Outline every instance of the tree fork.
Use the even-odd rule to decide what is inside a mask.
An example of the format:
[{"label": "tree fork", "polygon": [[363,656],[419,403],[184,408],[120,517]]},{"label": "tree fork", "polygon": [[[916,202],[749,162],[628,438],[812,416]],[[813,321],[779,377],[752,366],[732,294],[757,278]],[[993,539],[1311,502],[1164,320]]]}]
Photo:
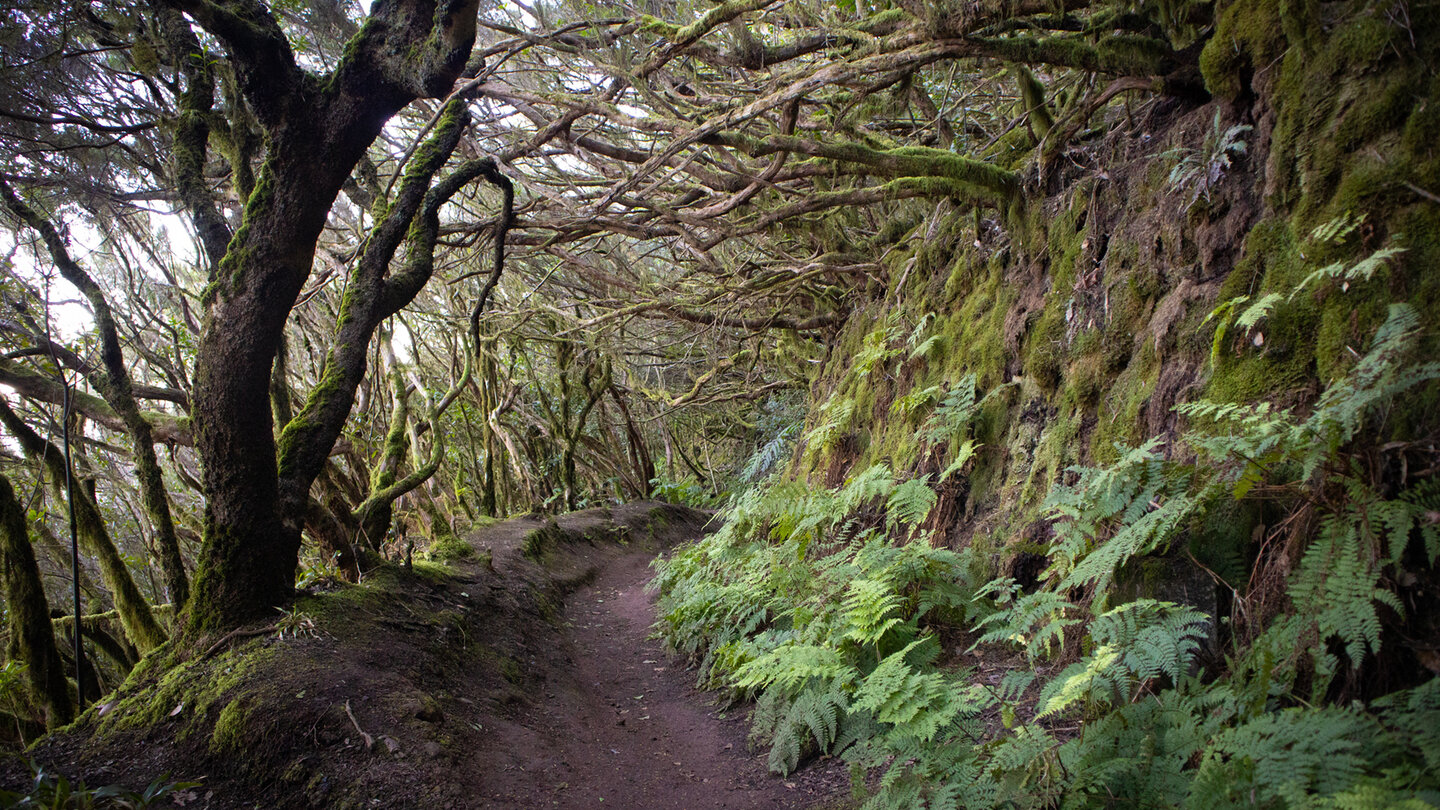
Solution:
[{"label": "tree fork", "polygon": [[207,293],[208,313],[196,357],[194,407],[197,449],[204,464],[205,539],[183,628],[186,636],[225,632],[266,614],[292,596],[307,489],[331,447],[304,461],[307,474],[293,479],[284,504],[268,392],[273,363],[290,312],[311,269],[317,242],[336,195],[388,120],[415,99],[444,97],[462,70],[474,41],[478,0],[395,0],[376,4],[367,23],[350,39],[335,70],[324,77],[307,76],[297,62],[286,35],[270,11],[257,0],[166,0],[216,37],[228,51],[242,95],[267,137],[268,156],[247,202],[244,218]]}]

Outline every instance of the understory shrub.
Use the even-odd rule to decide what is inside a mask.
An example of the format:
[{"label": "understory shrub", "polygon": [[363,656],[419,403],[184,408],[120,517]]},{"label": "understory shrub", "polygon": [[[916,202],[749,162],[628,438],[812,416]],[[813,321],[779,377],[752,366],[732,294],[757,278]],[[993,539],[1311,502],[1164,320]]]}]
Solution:
[{"label": "understory shrub", "polygon": [[[1440,807],[1440,682],[1433,678],[1367,701],[1335,699],[1387,643],[1386,624],[1405,621],[1408,589],[1431,578],[1440,553],[1440,488],[1432,472],[1395,483],[1361,459],[1361,444],[1398,397],[1440,378],[1440,363],[1414,363],[1419,320],[1412,307],[1396,303],[1363,354],[1304,411],[1273,406],[1195,401],[1176,408],[1190,427],[1177,441],[1150,438],[1105,467],[1073,467],[1042,506],[1052,526],[1048,568],[1028,593],[972,551],[937,548],[923,527],[938,498],[928,478],[901,480],[884,464],[867,468],[832,490],[774,476],[731,499],[721,530],[657,563],[661,636],[698,665],[700,684],[755,703],[751,731],[776,773],[789,773],[811,755],[840,755],[875,782],[867,807]],[[1229,505],[1261,502],[1281,514],[1250,554],[1251,582],[1217,581],[1234,595],[1231,615],[1217,618],[1185,605],[1124,595],[1114,581],[1126,563],[1184,548],[1205,516]],[[968,394],[928,397],[947,406],[937,443],[961,434],[976,400],[971,379]],[[951,642],[963,632],[973,643],[969,650],[1021,662],[998,678],[981,678]],[[976,447],[951,442],[951,452],[967,454],[946,475],[959,471]]]}]

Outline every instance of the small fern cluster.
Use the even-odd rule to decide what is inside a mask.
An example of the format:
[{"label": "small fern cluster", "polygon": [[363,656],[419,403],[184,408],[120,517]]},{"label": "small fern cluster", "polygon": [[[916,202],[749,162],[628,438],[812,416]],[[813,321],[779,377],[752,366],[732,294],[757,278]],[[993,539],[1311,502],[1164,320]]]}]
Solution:
[{"label": "small fern cluster", "polygon": [[785,774],[806,754],[836,752],[872,732],[876,724],[895,724],[906,716],[896,694],[880,686],[900,661],[914,659],[938,648],[923,624],[932,617],[958,620],[972,596],[966,562],[955,553],[919,541],[896,545],[880,527],[857,528],[877,506],[887,514],[882,524],[896,534],[908,532],[925,519],[936,497],[922,479],[896,483],[887,467],[875,465],[835,490],[811,491],[781,482],[752,489],[734,501],[725,527],[704,542],[682,548],[659,565],[654,585],[661,593],[660,633],[677,649],[699,663],[702,685],[729,690],[734,697],[759,697],[752,727],[756,741],[769,746],[771,767]]}]

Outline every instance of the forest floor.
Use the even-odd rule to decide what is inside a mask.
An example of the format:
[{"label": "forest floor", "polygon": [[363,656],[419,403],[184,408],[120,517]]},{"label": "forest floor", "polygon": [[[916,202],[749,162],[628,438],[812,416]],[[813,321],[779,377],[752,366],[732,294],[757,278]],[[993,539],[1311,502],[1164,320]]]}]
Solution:
[{"label": "forest floor", "polygon": [[[465,539],[477,552],[442,566],[425,564],[381,570],[364,587],[334,584],[297,601],[286,622],[166,671],[139,673],[70,729],[41,741],[28,755],[45,767],[95,786],[113,783],[139,789],[159,776],[200,783],[172,795],[172,805],[191,808],[677,808],[837,808],[851,805],[848,770],[833,758],[814,761],[784,779],[767,772],[764,754],[747,749],[746,707],[721,707],[712,695],[694,689],[695,674],[649,636],[656,615],[645,586],[655,554],[700,534],[703,515],[676,507],[645,503],[550,518],[522,518],[479,529]],[[0,787],[19,788],[27,776],[18,760],[0,767]]]},{"label": "forest floor", "polygon": [[543,699],[499,727],[479,756],[491,773],[477,806],[591,808],[801,808],[848,795],[848,773],[833,760],[815,763],[783,780],[768,772],[763,757],[747,751],[745,709],[720,709],[712,696],[694,689],[694,674],[649,636],[655,618],[652,600],[645,590],[653,554],[640,549],[607,560],[592,583],[572,593],[565,605],[563,643],[572,665],[550,673]]}]

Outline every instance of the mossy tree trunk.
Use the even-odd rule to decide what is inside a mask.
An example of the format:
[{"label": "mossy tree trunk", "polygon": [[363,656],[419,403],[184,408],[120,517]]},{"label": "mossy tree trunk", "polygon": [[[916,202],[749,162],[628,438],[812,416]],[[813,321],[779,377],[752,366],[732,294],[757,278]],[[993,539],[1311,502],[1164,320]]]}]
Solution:
[{"label": "mossy tree trunk", "polygon": [[74,705],[65,675],[63,661],[56,644],[48,606],[39,570],[26,526],[25,511],[18,502],[8,479],[0,474],[0,582],[3,586],[9,629],[7,658],[24,663],[31,688],[38,702],[45,707],[47,727],[54,728],[69,723],[74,714]]},{"label": "mossy tree trunk", "polygon": [[[352,403],[370,336],[382,316],[404,305],[428,279],[427,247],[433,251],[433,220],[447,195],[428,184],[450,153],[441,138],[456,138],[465,121],[462,108],[449,110],[428,147],[415,156],[388,217],[376,228],[351,289],[366,299],[346,302],[321,382],[276,444],[268,385],[286,321],[310,272],[317,242],[337,193],[388,120],[415,99],[445,97],[462,70],[474,41],[478,0],[398,0],[376,4],[333,71],[324,77],[307,73],[297,61],[286,34],[268,8],[256,0],[164,0],[217,38],[228,51],[241,93],[266,136],[267,152],[242,220],[207,288],[208,311],[197,352],[192,410],[207,502],[203,548],[184,625],[190,635],[224,631],[268,614],[291,596],[310,485],[322,469]],[[385,280],[391,257],[414,225],[418,229],[405,270]],[[453,195],[463,178],[447,185]]]},{"label": "mossy tree trunk", "polygon": [[[411,418],[413,412],[409,406],[409,384],[390,348],[388,338],[382,342],[382,357],[388,365],[395,403],[382,455],[373,472],[370,490],[366,498],[355,510],[361,534],[374,547],[378,546],[392,522],[395,502],[419,487],[435,475],[444,459],[445,449],[444,435],[440,424],[442,416],[463,390],[470,385],[473,365],[467,356],[464,369],[456,381],[425,416],[431,438],[429,454],[421,457],[419,446],[419,432]],[[408,450],[412,456],[411,471],[402,477],[400,473]]]},{"label": "mossy tree trunk", "polygon": [[132,443],[131,450],[141,497],[152,524],[156,553],[170,600],[178,607],[183,606],[189,596],[189,585],[169,504],[169,497],[155,452],[152,428],[139,409],[132,380],[121,347],[116,321],[104,291],[70,255],[63,239],[52,224],[19,198],[7,184],[0,182],[0,195],[11,212],[40,235],[57,268],[89,301],[95,324],[94,330],[99,342],[102,367],[87,376],[122,421]]},{"label": "mossy tree trunk", "polygon": [[[102,514],[93,496],[71,470],[69,476],[74,483],[72,503],[79,541],[86,552],[97,559],[104,583],[110,591],[125,631],[131,642],[143,654],[163,644],[167,636],[154,617],[150,605],[138,588],[110,535]],[[0,398],[0,423],[17,440],[25,454],[45,467],[57,496],[63,500],[68,496],[64,488],[67,477],[66,459],[60,450],[29,427],[4,401]]]},{"label": "mossy tree trunk", "polygon": [[[387,366],[387,376],[391,384],[393,401],[389,425],[380,456],[371,471],[370,493],[378,493],[393,485],[396,481],[410,445],[409,436],[406,427],[410,417],[409,388],[393,354],[388,335],[381,335],[381,359]],[[361,541],[374,550],[380,548],[391,525],[393,514],[392,501],[387,500],[356,510]]]},{"label": "mossy tree trunk", "polygon": [[562,452],[561,465],[564,482],[565,507],[572,510],[578,508],[578,495],[579,491],[576,462],[577,452],[591,413],[609,388],[612,380],[611,364],[602,358],[598,362],[585,365],[581,377],[580,394],[583,398],[579,411],[567,422],[562,440]]},{"label": "mossy tree trunk", "polygon": [[607,390],[615,404],[624,422],[627,443],[627,452],[639,484],[644,490],[638,496],[644,498],[649,496],[651,486],[657,474],[652,454],[633,418],[624,396],[613,383]]}]

